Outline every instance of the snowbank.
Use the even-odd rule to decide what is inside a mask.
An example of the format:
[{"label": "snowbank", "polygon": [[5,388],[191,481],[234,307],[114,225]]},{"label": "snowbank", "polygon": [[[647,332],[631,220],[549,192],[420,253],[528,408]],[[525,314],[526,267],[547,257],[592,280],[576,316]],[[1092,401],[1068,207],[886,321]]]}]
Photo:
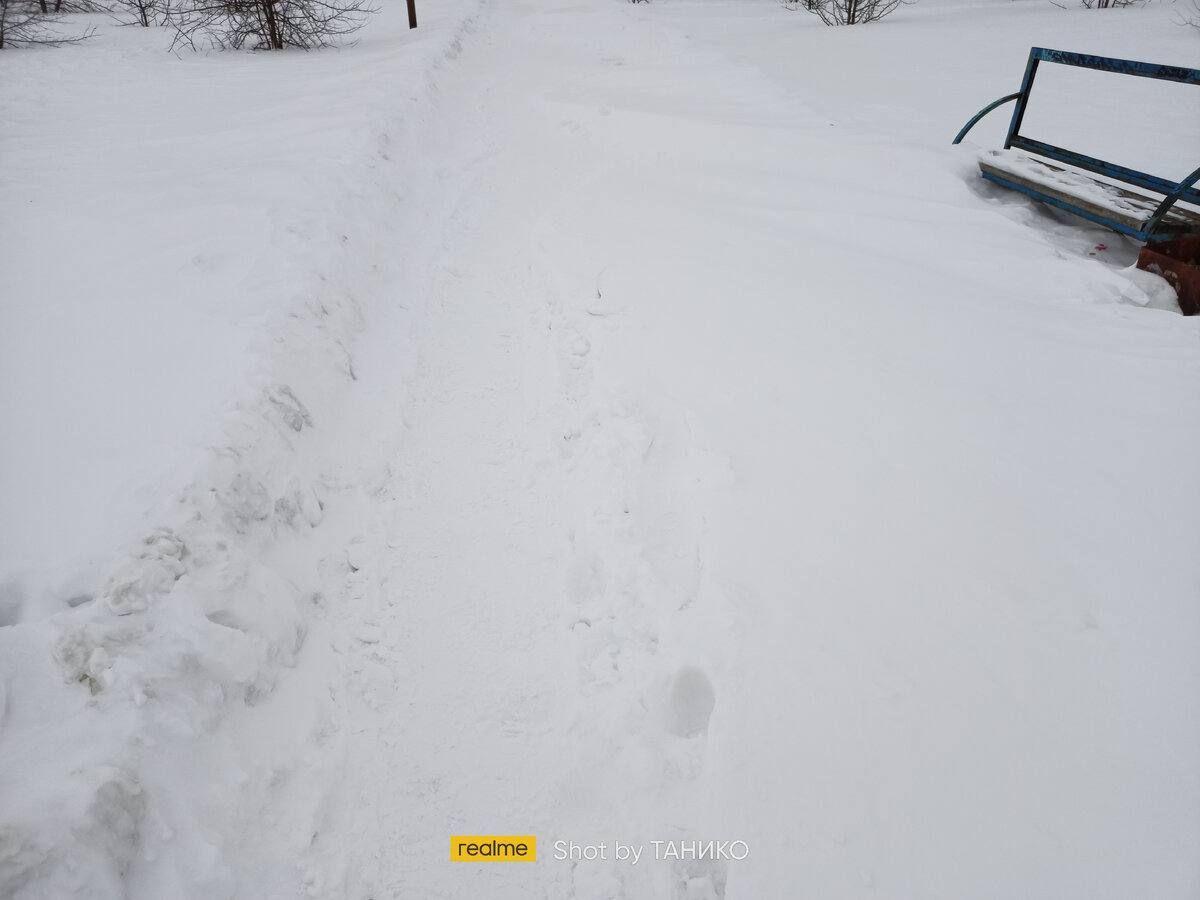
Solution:
[{"label": "snowbank", "polygon": [[[0,245],[3,249],[2,415],[0,651],[0,895],[13,898],[262,896],[249,885],[288,884],[314,830],[301,816],[280,825],[274,841],[262,842],[263,812],[274,786],[296,774],[299,742],[286,759],[266,759],[250,745],[261,727],[304,728],[303,713],[269,712],[280,673],[292,665],[322,600],[315,561],[285,549],[323,520],[327,498],[341,489],[323,456],[340,438],[327,427],[354,381],[354,337],[376,316],[381,274],[399,262],[386,238],[407,204],[392,145],[410,124],[435,114],[436,77],[477,14],[476,4],[463,1],[424,11],[421,30],[408,33],[403,10],[388,9],[370,24],[355,47],[321,53],[169,55],[162,31],[106,27],[87,45],[62,50],[5,53],[0,59],[3,170],[17,174],[0,188]],[[253,708],[254,726],[233,728],[228,721]],[[274,862],[286,872],[256,871]]]}]

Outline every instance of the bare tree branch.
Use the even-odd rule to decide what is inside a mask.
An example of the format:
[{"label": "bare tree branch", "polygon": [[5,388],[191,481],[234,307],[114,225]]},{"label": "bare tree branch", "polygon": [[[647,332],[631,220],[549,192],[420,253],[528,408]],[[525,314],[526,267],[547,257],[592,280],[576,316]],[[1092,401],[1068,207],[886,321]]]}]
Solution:
[{"label": "bare tree branch", "polygon": [[369,15],[377,11],[367,0],[186,0],[172,13],[172,23],[176,29],[173,47],[229,49],[279,50],[289,47],[311,49],[339,45],[362,26]]},{"label": "bare tree branch", "polygon": [[76,43],[93,36],[94,30],[90,28],[81,34],[65,36],[54,28],[65,17],[67,4],[59,1],[51,11],[46,0],[0,0],[0,50],[40,45],[45,46],[59,46]]},{"label": "bare tree branch", "polygon": [[[1142,5],[1146,0],[1079,0],[1079,5],[1089,9],[1120,8]],[[1066,3],[1055,0],[1049,0],[1052,4],[1064,9],[1068,8]]]},{"label": "bare tree branch", "polygon": [[818,15],[825,24],[830,26],[864,24],[883,18],[902,5],[916,0],[812,0],[805,3],[807,9]]},{"label": "bare tree branch", "polygon": [[177,2],[173,4],[171,0],[110,0],[114,5],[116,12],[130,18],[122,20],[129,24],[135,24],[144,27],[169,24],[172,20],[173,6],[178,6]]}]

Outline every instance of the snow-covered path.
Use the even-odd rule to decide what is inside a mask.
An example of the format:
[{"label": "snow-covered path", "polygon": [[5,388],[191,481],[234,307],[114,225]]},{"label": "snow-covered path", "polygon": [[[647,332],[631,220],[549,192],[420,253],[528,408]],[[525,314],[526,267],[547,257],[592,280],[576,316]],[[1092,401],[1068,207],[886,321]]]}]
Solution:
[{"label": "snow-covered path", "polygon": [[[465,138],[439,166],[461,193],[439,230],[432,256],[410,283],[420,308],[414,311],[414,359],[400,388],[410,399],[400,410],[405,432],[377,490],[376,523],[354,559],[356,583],[369,582],[374,605],[363,607],[367,627],[379,631],[364,644],[359,623],[350,624],[355,681],[365,700],[361,716],[351,727],[363,735],[350,752],[352,829],[363,843],[350,854],[370,896],[465,897],[486,883],[496,896],[537,896],[538,872],[514,865],[481,881],[474,866],[448,864],[447,847],[451,833],[540,833],[549,822],[548,803],[556,744],[546,737],[561,734],[560,550],[566,526],[553,466],[547,465],[551,444],[536,364],[546,338],[535,331],[548,295],[530,268],[529,237],[556,185],[551,177],[530,185],[520,146],[503,145],[497,123],[513,113],[536,134],[537,116],[525,112],[510,91],[496,91],[489,80],[466,82],[495,63],[488,59],[454,73],[440,85],[445,127]],[[394,347],[385,331],[365,353],[365,376],[396,377]],[[485,54],[490,38],[470,39],[466,57]]]},{"label": "snow-covered path", "polygon": [[[730,481],[730,472],[693,445],[687,410],[658,385],[668,354],[641,345],[646,331],[621,280],[664,255],[699,263],[704,251],[676,229],[674,194],[648,205],[638,197],[677,164],[711,165],[703,133],[733,127],[778,134],[778,117],[795,118],[786,107],[742,103],[746,83],[729,84],[704,53],[678,60],[671,33],[654,27],[644,35],[605,10],[596,22],[611,33],[580,43],[589,30],[563,21],[588,13],[569,3],[556,10],[543,4],[492,10],[438,86],[441,118],[424,142],[452,149],[437,165],[452,202],[426,264],[401,285],[420,307],[400,319],[416,362],[396,368],[396,333],[377,327],[357,365],[363,381],[399,379],[365,398],[351,417],[402,417],[404,430],[372,491],[371,529],[353,544],[351,581],[357,614],[340,628],[350,698],[348,779],[336,786],[348,808],[336,817],[353,839],[348,880],[367,896],[673,896],[690,882],[691,897],[724,890],[725,863],[643,862],[638,868],[611,859],[614,843],[686,838],[737,839],[704,830],[702,771],[713,684],[706,670],[728,621],[722,601],[704,586],[698,489]],[[541,856],[537,866],[478,866],[445,859],[451,833],[539,834]],[[687,69],[690,82],[674,84],[667,99],[631,97],[621,66],[668,59]],[[554,861],[555,840],[608,844],[610,861]],[[716,93],[720,107],[715,125],[703,113],[677,121],[677,102],[702,107]],[[688,149],[680,125],[698,130],[702,142]],[[387,395],[406,397],[399,410],[385,410]]]},{"label": "snow-covered path", "polygon": [[[598,139],[580,119],[607,119],[610,111],[558,95],[562,60],[577,57],[573,30],[557,37],[556,13],[519,7],[494,12],[467,42],[459,66],[438,84],[445,136],[429,139],[456,155],[438,162],[453,202],[426,265],[403,280],[420,305],[404,323],[417,359],[396,372],[394,335],[381,328],[370,337],[362,359],[363,380],[401,378],[403,434],[374,493],[372,530],[351,551],[359,617],[342,624],[350,696],[362,697],[345,727],[356,735],[345,768],[353,774],[339,790],[350,809],[338,816],[353,836],[349,882],[369,896],[462,897],[485,891],[492,897],[669,895],[672,867],[573,866],[551,860],[553,839],[604,840],[675,836],[686,821],[658,822],[643,807],[661,813],[662,766],[682,761],[688,778],[697,752],[682,735],[675,750],[630,746],[638,737],[660,745],[665,738],[639,720],[659,717],[651,693],[675,674],[670,662],[655,662],[662,611],[694,596],[655,598],[656,578],[641,571],[649,548],[628,517],[649,518],[653,529],[679,528],[681,542],[695,539],[683,508],[642,512],[635,487],[656,437],[629,401],[593,395],[592,324],[623,313],[602,297],[602,271],[583,285],[568,285],[554,253],[562,225],[576,233],[581,225],[564,208],[580,190],[635,165],[644,147],[637,129],[611,127]],[[445,846],[451,833],[535,833],[543,840],[539,865],[492,867],[448,863]],[[660,438],[655,470],[678,463],[684,449]],[[355,414],[377,419],[386,387]],[[683,580],[694,581],[698,561],[692,545]],[[606,771],[632,765],[642,773],[633,780]],[[691,698],[686,677],[680,702],[686,714]],[[701,720],[675,730],[703,730]],[[693,583],[669,587],[694,594]]]}]

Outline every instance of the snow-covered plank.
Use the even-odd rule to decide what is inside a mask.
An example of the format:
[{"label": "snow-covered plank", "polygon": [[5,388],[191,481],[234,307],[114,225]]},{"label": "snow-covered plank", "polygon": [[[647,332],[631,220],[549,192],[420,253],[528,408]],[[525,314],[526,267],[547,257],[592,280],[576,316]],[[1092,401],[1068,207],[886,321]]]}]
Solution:
[{"label": "snow-covered plank", "polygon": [[[1095,177],[1088,173],[1048,163],[1020,151],[991,150],[980,157],[980,171],[1008,182],[1019,184],[1100,217],[1111,220],[1135,231],[1142,231],[1162,200]],[[1167,214],[1159,228],[1160,233],[1182,234],[1200,233],[1200,212],[1177,204]]]}]

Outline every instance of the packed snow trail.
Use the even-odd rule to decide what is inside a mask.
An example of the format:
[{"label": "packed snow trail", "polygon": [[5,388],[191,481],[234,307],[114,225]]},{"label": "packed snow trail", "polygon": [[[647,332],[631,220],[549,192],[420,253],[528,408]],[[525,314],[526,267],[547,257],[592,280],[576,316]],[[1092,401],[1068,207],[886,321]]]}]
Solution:
[{"label": "packed snow trail", "polygon": [[[439,85],[450,154],[437,165],[458,201],[438,230],[439,241],[421,275],[404,279],[421,305],[407,324],[416,363],[403,367],[404,434],[379,486],[371,530],[352,549],[354,594],[371,598],[335,644],[344,648],[351,696],[361,698],[346,727],[354,732],[341,791],[349,808],[338,816],[351,840],[345,884],[363,896],[665,896],[689,877],[698,886],[709,874],[659,866],[551,865],[552,841],[574,826],[578,841],[678,837],[690,827],[682,804],[664,820],[662,797],[695,777],[708,715],[701,696],[697,721],[689,719],[708,678],[685,669],[672,709],[669,691],[676,667],[664,616],[696,601],[698,523],[672,491],[671,467],[692,478],[678,422],[646,420],[645,398],[594,396],[591,349],[598,321],[623,314],[602,296],[603,272],[571,285],[552,248],[566,203],[620,167],[623,140],[591,134],[575,103],[544,96],[543,75],[563,71],[553,36],[555,16],[495,11]],[[541,834],[540,864],[490,870],[446,860],[449,835],[480,832]],[[361,364],[364,382],[394,370],[395,344],[378,328]],[[533,64],[513,65],[530,52],[546,55]]]},{"label": "packed snow trail", "polygon": [[[364,380],[385,379],[399,346],[417,355],[394,388],[396,410],[369,403],[368,418],[403,417],[404,429],[373,493],[371,527],[349,550],[358,613],[336,639],[347,680],[347,760],[332,803],[346,857],[314,886],[359,897],[681,898],[789,896],[1004,897],[1038,888],[1058,897],[1126,897],[1156,883],[1161,897],[1182,897],[1198,875],[1184,848],[1200,829],[1195,802],[1196,711],[1173,716],[1174,685],[1194,683],[1195,616],[1187,612],[1198,569],[1186,560],[1196,476],[1178,471],[1161,429],[1186,442],[1200,433],[1183,376],[1196,365],[1195,331],[1168,314],[1087,311],[1065,299],[1089,290],[1138,300],[1142,288],[1115,270],[1066,267],[1029,234],[957,263],[929,253],[967,231],[1022,230],[980,206],[942,154],[886,146],[808,111],[794,92],[650,19],[572,4],[518,3],[492,9],[439,82],[441,118],[427,137],[452,204],[426,262],[398,286],[406,338],[376,327],[363,357]],[[750,861],[555,861],[553,841],[747,840]],[[450,834],[538,834],[536,865],[450,863]],[[1155,570],[1165,632],[1144,623],[1142,572]],[[836,229],[853,224],[867,254],[847,253]],[[861,184],[860,171],[890,172],[893,185]],[[1152,775],[1134,757],[1157,759]]]},{"label": "packed snow trail", "polygon": [[[609,287],[605,259],[577,261],[573,255],[590,253],[577,205],[592,203],[596,190],[623,192],[616,211],[631,236],[658,223],[641,221],[642,153],[660,156],[675,146],[676,123],[610,107],[590,94],[591,65],[619,65],[608,53],[671,55],[666,32],[617,32],[580,55],[574,27],[562,31],[562,17],[580,10],[494,10],[438,84],[444,134],[426,139],[450,154],[437,161],[447,192],[459,198],[436,230],[440,237],[420,275],[405,275],[402,297],[416,297],[419,308],[401,320],[416,363],[403,366],[393,394],[408,398],[399,411],[380,411],[377,396],[361,416],[401,415],[405,430],[374,494],[371,529],[352,545],[351,591],[363,619],[347,622],[340,638],[352,707],[346,781],[336,784],[348,808],[335,815],[352,849],[342,874],[314,880],[364,896],[623,897],[720,894],[726,862],[621,864],[554,862],[553,840],[634,843],[705,836],[698,800],[713,686],[703,667],[727,622],[720,599],[702,589],[701,520],[692,492],[707,479],[725,482],[729,473],[692,445],[685,410],[614,370],[600,384],[592,349],[620,334],[627,312],[620,282]],[[535,833],[542,840],[538,865],[488,868],[446,860],[450,834]],[[395,373],[395,333],[377,326],[357,366],[365,383]],[[701,54],[683,64],[696,83],[681,92],[716,91],[736,123],[743,87],[725,87]],[[671,251],[681,245],[666,232],[644,238]]]}]

